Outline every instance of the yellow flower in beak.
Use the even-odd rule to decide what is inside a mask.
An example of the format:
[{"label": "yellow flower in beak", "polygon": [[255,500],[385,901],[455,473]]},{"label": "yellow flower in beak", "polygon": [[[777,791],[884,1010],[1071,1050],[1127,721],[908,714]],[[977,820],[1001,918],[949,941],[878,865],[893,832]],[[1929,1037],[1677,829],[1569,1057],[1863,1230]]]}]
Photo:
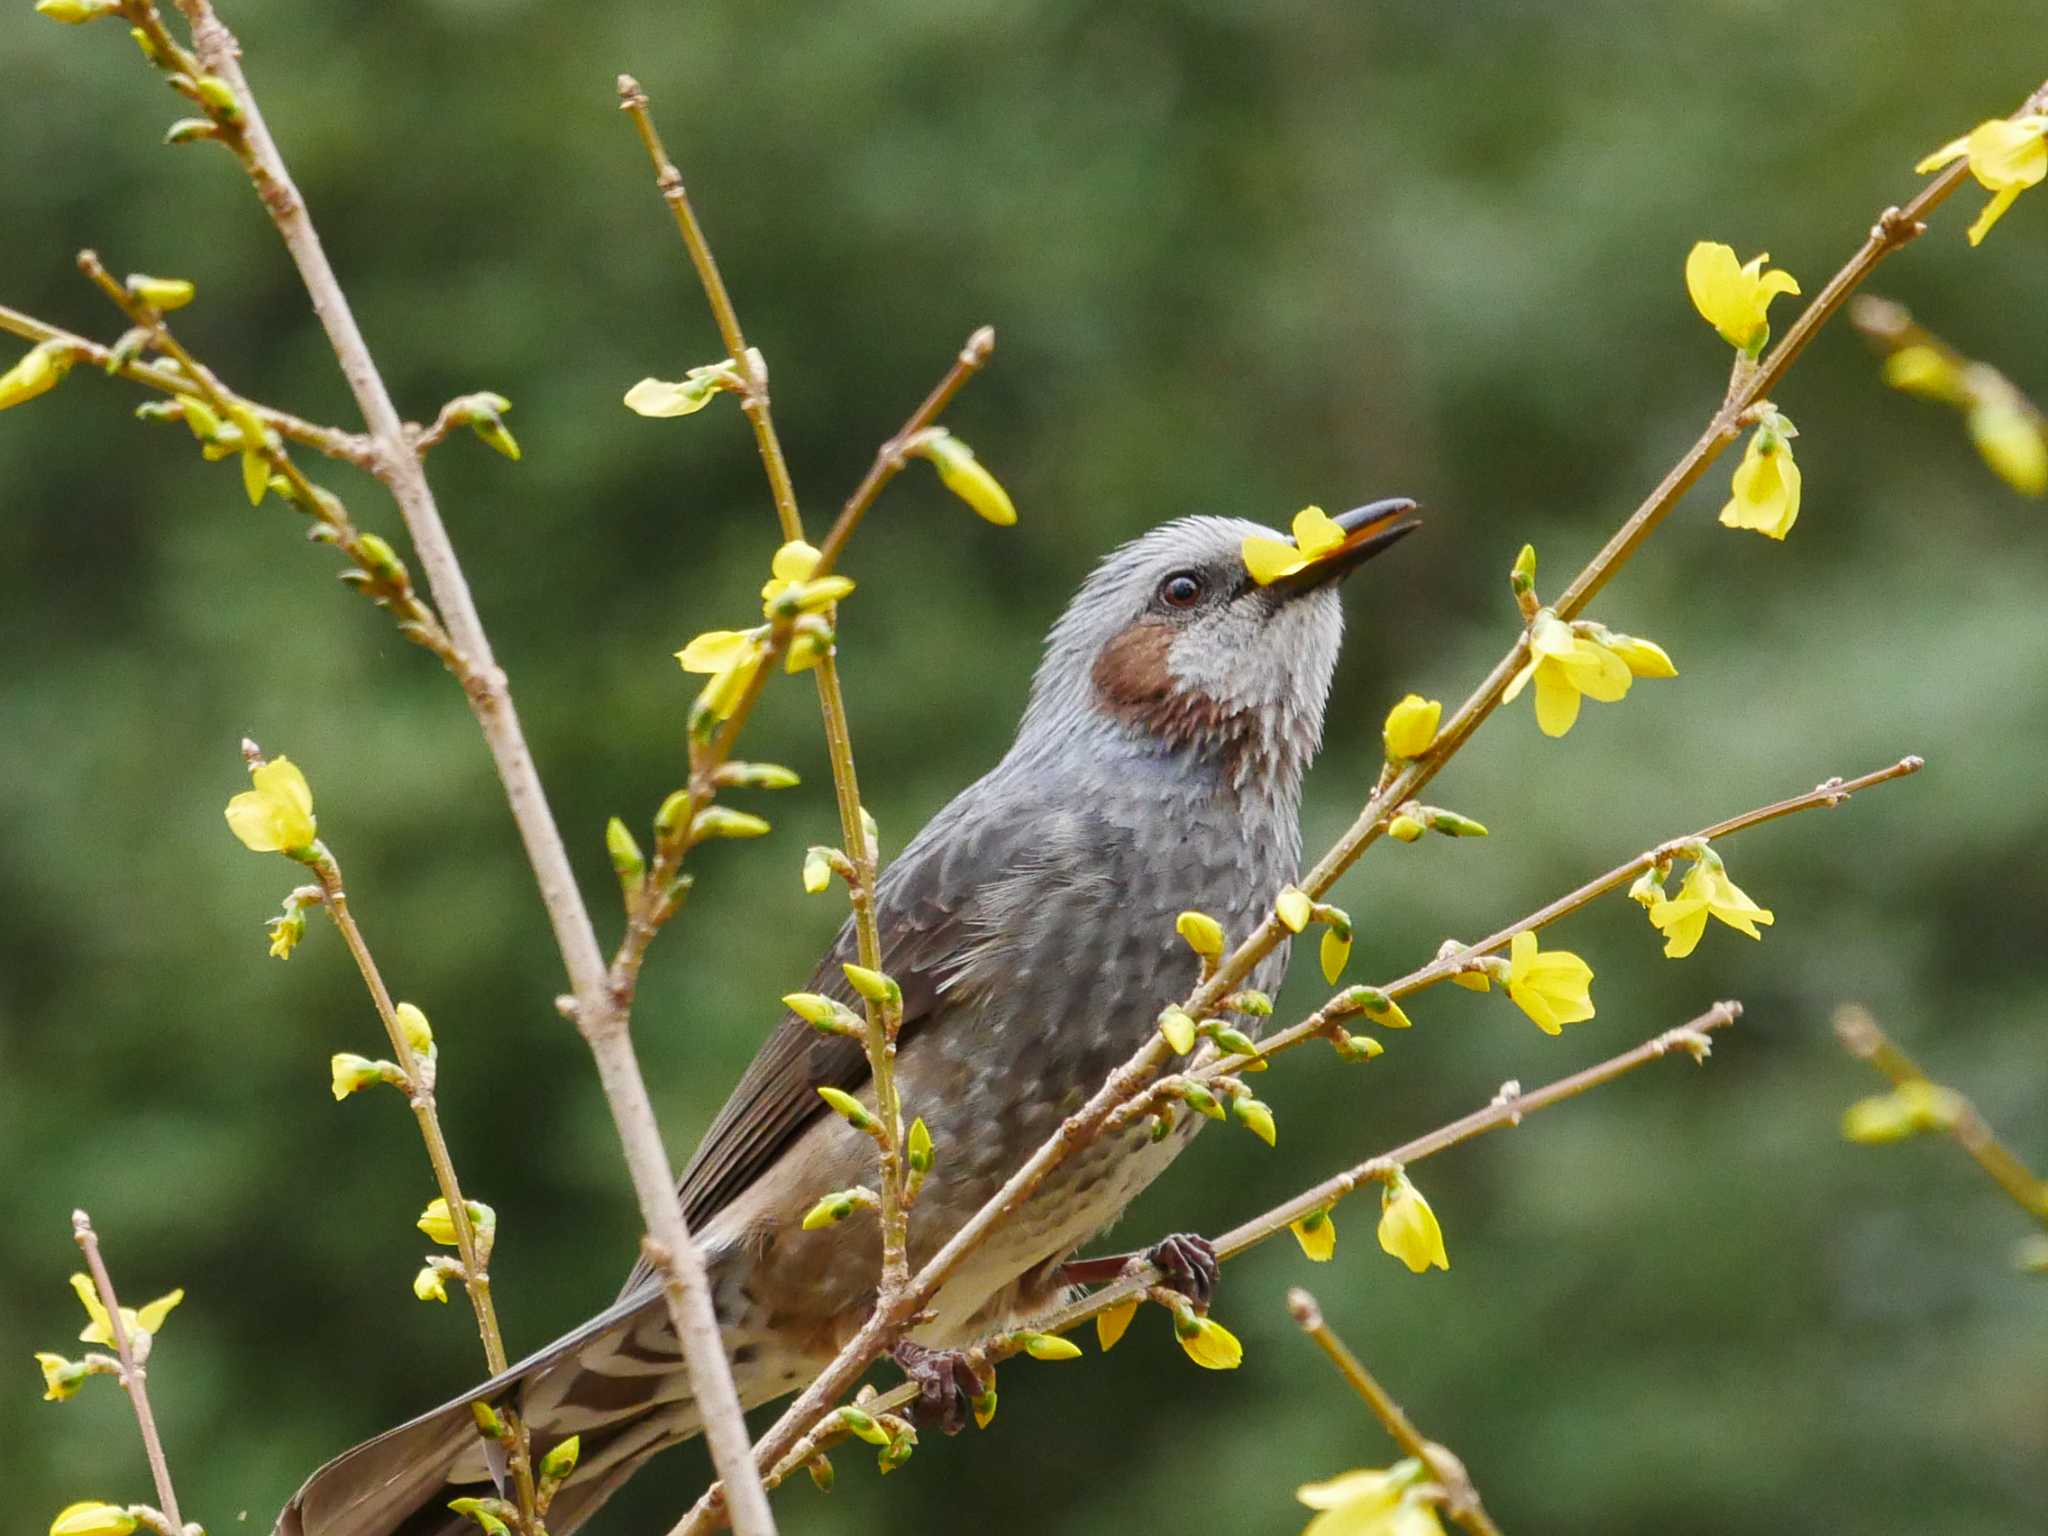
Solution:
[{"label": "yellow flower in beak", "polygon": [[1346,540],[1344,529],[1319,508],[1310,506],[1297,513],[1292,522],[1293,543],[1256,535],[1247,537],[1242,544],[1242,556],[1248,572],[1259,585],[1265,586],[1306,569],[1318,560],[1342,548]]}]

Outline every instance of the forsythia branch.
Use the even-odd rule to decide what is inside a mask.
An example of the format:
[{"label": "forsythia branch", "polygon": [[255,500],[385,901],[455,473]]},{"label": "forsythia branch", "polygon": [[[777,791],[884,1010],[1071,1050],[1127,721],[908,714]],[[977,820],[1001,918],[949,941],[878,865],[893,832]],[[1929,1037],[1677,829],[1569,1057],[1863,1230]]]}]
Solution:
[{"label": "forsythia branch", "polygon": [[147,1395],[145,1368],[138,1359],[91,1221],[86,1211],[75,1209],[72,1220],[75,1240],[82,1251],[100,1303],[105,1312],[121,1366],[121,1381],[133,1408],[157,1495],[158,1507],[174,1529],[183,1527],[167,1461]]}]

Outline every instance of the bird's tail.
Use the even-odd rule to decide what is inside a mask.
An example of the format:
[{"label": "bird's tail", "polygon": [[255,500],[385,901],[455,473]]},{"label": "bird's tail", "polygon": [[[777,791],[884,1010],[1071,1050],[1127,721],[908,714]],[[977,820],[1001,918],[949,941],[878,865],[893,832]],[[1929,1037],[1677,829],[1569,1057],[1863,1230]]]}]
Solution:
[{"label": "bird's tail", "polygon": [[498,1448],[479,1436],[472,1406],[482,1403],[516,1407],[529,1432],[536,1458],[573,1433],[581,1438],[577,1468],[556,1496],[546,1519],[552,1536],[570,1536],[654,1452],[696,1435],[700,1426],[660,1296],[643,1291],[628,1296],[589,1323],[464,1395],[338,1456],[311,1475],[279,1516],[273,1536],[455,1536],[467,1523],[446,1506],[462,1495],[495,1496],[504,1470]]}]

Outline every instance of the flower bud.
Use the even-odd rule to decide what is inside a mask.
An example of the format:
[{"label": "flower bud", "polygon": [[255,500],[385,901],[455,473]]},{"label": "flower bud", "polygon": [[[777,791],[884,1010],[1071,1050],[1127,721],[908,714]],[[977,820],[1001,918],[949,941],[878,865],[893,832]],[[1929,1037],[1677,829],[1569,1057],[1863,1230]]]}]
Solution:
[{"label": "flower bud", "polygon": [[158,311],[172,311],[189,304],[196,296],[196,287],[190,280],[156,277],[145,274],[130,274],[126,279],[126,290],[134,298]]},{"label": "flower bud", "polygon": [[741,762],[728,762],[719,769],[714,780],[722,786],[763,790],[777,790],[797,787],[801,781],[794,771],[782,765],[771,763]]},{"label": "flower bud", "polygon": [[46,341],[33,348],[10,369],[0,376],[0,410],[21,404],[55,387],[72,365],[73,355],[62,343]]},{"label": "flower bud", "polygon": [[567,1479],[574,1471],[580,1455],[580,1435],[571,1435],[552,1448],[541,1460],[539,1469],[541,1477],[546,1480],[557,1482]]},{"label": "flower bud", "polygon": [[1354,986],[1347,994],[1347,1000],[1377,1022],[1386,1027],[1403,1029],[1411,1027],[1411,1022],[1396,1002],[1377,989],[1365,986]]},{"label": "flower bud", "polygon": [[242,109],[229,83],[214,75],[203,75],[194,82],[196,93],[200,101],[213,109],[220,119],[231,123],[238,122],[242,116]]},{"label": "flower bud", "polygon": [[1063,1337],[1043,1332],[1024,1331],[1013,1336],[1024,1352],[1034,1359],[1048,1362],[1069,1360],[1079,1358],[1082,1352],[1079,1347]]},{"label": "flower bud", "polygon": [[741,839],[763,836],[771,830],[770,823],[757,816],[714,804],[698,812],[691,821],[690,839],[693,843],[716,839]]},{"label": "flower bud", "polygon": [[872,1445],[887,1446],[890,1440],[888,1433],[866,1412],[849,1404],[838,1408],[838,1419],[850,1434]]},{"label": "flower bud", "polygon": [[[431,1241],[444,1246],[457,1246],[457,1232],[447,1200],[437,1197],[424,1210],[416,1225]],[[485,1203],[471,1200],[464,1203],[480,1257],[487,1254],[494,1238],[496,1217],[493,1209]]]},{"label": "flower bud", "polygon": [[1169,1007],[1161,1011],[1157,1022],[1160,1033],[1176,1054],[1185,1054],[1193,1049],[1197,1036],[1197,1026],[1192,1017],[1179,1007]]},{"label": "flower bud", "polygon": [[[409,587],[409,573],[388,542],[374,533],[363,533],[358,536],[356,554],[363,567],[384,584],[402,591]],[[188,401],[188,422],[192,409]]]},{"label": "flower bud", "polygon": [[119,0],[38,0],[35,11],[50,20],[67,24],[81,24],[115,13],[119,8]]},{"label": "flower bud", "polygon": [[1095,1326],[1100,1349],[1106,1354],[1121,1339],[1138,1310],[1139,1300],[1134,1297],[1109,1306],[1095,1315]]},{"label": "flower bud", "polygon": [[91,1500],[72,1503],[60,1512],[49,1528],[50,1536],[129,1536],[138,1529],[140,1523],[136,1516],[121,1507]]},{"label": "flower bud", "polygon": [[1326,1262],[1333,1257],[1336,1241],[1336,1233],[1333,1219],[1327,1208],[1310,1212],[1290,1223],[1290,1229],[1305,1256],[1313,1262]]},{"label": "flower bud", "polygon": [[331,1059],[331,1090],[337,1102],[369,1086],[388,1081],[397,1086],[404,1086],[404,1075],[394,1063],[378,1060],[371,1060],[355,1053],[334,1053]]},{"label": "flower bud", "polygon": [[1214,918],[1204,913],[1190,910],[1182,912],[1176,920],[1176,931],[1197,955],[1210,960],[1218,958],[1223,952],[1226,945],[1224,930]]},{"label": "flower bud", "polygon": [[1350,933],[1334,925],[1324,930],[1319,947],[1319,960],[1321,969],[1327,983],[1334,985],[1345,969],[1352,945]]},{"label": "flower bud", "polygon": [[1232,1098],[1230,1110],[1234,1118],[1270,1147],[1276,1146],[1277,1129],[1274,1117],[1269,1105],[1252,1098],[1240,1096]]},{"label": "flower bud", "polygon": [[871,1135],[880,1132],[880,1123],[854,1096],[840,1089],[828,1086],[822,1086],[815,1089],[821,1099],[857,1130]]},{"label": "flower bud", "polygon": [[970,1399],[970,1408],[978,1429],[986,1429],[996,1415],[998,1402],[998,1395],[994,1386]]},{"label": "flower bud", "polygon": [[1428,700],[1409,692],[1388,713],[1383,729],[1383,742],[1388,759],[1398,761],[1414,759],[1426,753],[1434,742],[1438,730],[1442,709],[1441,701]]},{"label": "flower bud", "polygon": [[808,894],[820,894],[828,889],[831,881],[832,869],[829,850],[815,844],[805,852],[801,873],[803,890]]},{"label": "flower bud", "polygon": [[428,1018],[419,1007],[409,1002],[399,1002],[394,1009],[402,1035],[411,1050],[419,1057],[431,1057],[437,1049]]},{"label": "flower bud", "polygon": [[827,1455],[821,1453],[812,1457],[807,1464],[807,1471],[815,1487],[821,1492],[830,1492],[835,1482],[835,1472],[832,1462]]},{"label": "flower bud", "polygon": [[165,134],[164,141],[165,145],[180,145],[219,137],[218,127],[212,120],[203,118],[185,118],[175,121]]},{"label": "flower bud", "polygon": [[1298,934],[1304,930],[1315,915],[1313,899],[1298,889],[1289,886],[1276,898],[1274,910],[1281,923],[1291,932]]},{"label": "flower bud", "polygon": [[842,970],[854,990],[867,1000],[879,1006],[888,1007],[900,1006],[902,1001],[901,989],[894,979],[879,971],[855,964],[847,963],[842,965]]},{"label": "flower bud", "polygon": [[1220,1121],[1225,1118],[1225,1111],[1215,1097],[1202,1085],[1191,1081],[1184,1086],[1179,1095],[1189,1107],[1209,1118]]},{"label": "flower bud", "polygon": [[627,408],[644,417],[667,418],[692,414],[707,405],[719,389],[713,376],[707,375],[673,382],[644,378],[626,392],[623,401]]},{"label": "flower bud", "polygon": [[1259,1053],[1257,1042],[1242,1031],[1216,1020],[1203,1021],[1202,1031],[1222,1050],[1231,1054],[1256,1057]]},{"label": "flower bud", "polygon": [[832,1034],[859,1034],[865,1026],[860,1016],[837,1001],[818,993],[798,992],[783,996],[781,1000],[790,1011],[822,1032]]},{"label": "flower bud", "polygon": [[1242,1363],[1242,1345],[1228,1329],[1208,1318],[1196,1315],[1190,1307],[1175,1310],[1174,1324],[1176,1339],[1190,1359],[1203,1368],[1215,1370],[1235,1369]]},{"label": "flower bud", "polygon": [[412,1291],[416,1298],[423,1302],[431,1301],[446,1304],[445,1273],[439,1268],[431,1264],[422,1267],[417,1271],[412,1283]]},{"label": "flower bud", "polygon": [[1536,546],[1532,544],[1523,544],[1521,553],[1515,556],[1514,569],[1508,572],[1508,585],[1517,597],[1525,597],[1536,590]]},{"label": "flower bud", "polygon": [[673,844],[690,824],[694,800],[688,789],[679,789],[666,796],[655,815],[654,826],[658,840],[664,844]]},{"label": "flower bud", "polygon": [[928,1173],[935,1164],[935,1152],[933,1140],[925,1121],[921,1116],[914,1120],[907,1136],[907,1162],[912,1172],[920,1175]]},{"label": "flower bud", "polygon": [[464,1497],[450,1501],[446,1506],[449,1510],[474,1522],[488,1536],[511,1536],[511,1529],[498,1509],[506,1507],[501,1500]]},{"label": "flower bud", "polygon": [[70,1360],[63,1356],[48,1352],[37,1352],[34,1356],[41,1370],[45,1383],[44,1401],[64,1401],[74,1395],[86,1379],[94,1373],[93,1367],[86,1362]]},{"label": "flower bud", "polygon": [[857,1210],[873,1207],[877,1202],[873,1193],[863,1188],[832,1192],[821,1198],[804,1216],[801,1224],[802,1230],[813,1231],[836,1224],[848,1218]]},{"label": "flower bud", "polygon": [[1270,1017],[1274,1008],[1269,997],[1261,991],[1247,989],[1236,994],[1222,1005],[1232,1011],[1259,1018]]},{"label": "flower bud", "polygon": [[623,889],[630,894],[644,876],[646,868],[645,858],[635,838],[620,817],[614,816],[608,820],[605,830],[605,842],[609,858]]},{"label": "flower bud", "polygon": [[1411,844],[1419,840],[1426,830],[1422,822],[1405,813],[1397,815],[1390,820],[1386,828],[1388,835],[1398,841]]},{"label": "flower bud", "polygon": [[932,429],[911,451],[933,463],[943,484],[985,520],[998,526],[1012,526],[1018,518],[1012,501],[998,481],[978,461],[969,447],[943,429]]}]

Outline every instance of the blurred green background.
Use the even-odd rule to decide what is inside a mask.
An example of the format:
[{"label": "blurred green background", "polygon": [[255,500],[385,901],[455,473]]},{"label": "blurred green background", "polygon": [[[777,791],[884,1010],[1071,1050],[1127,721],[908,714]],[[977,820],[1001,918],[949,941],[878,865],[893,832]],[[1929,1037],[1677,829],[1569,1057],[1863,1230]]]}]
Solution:
[{"label": "blurred green background", "polygon": [[[1428,530],[1350,586],[1351,637],[1305,819],[1312,847],[1343,825],[1376,771],[1378,721],[1404,688],[1459,698],[1513,635],[1504,571],[1529,537],[1553,592],[1690,440],[1721,393],[1729,352],[1689,310],[1679,268],[1696,238],[1768,250],[1814,292],[1932,147],[2016,100],[2048,70],[2048,16],[2031,0],[1511,4],[592,4],[232,5],[256,86],[404,410],[485,386],[513,397],[522,465],[458,439],[431,468],[592,901],[616,933],[603,818],[643,821],[677,778],[686,685],[667,654],[695,631],[739,620],[776,540],[749,434],[729,404],[682,423],[631,418],[623,388],[719,355],[711,325],[611,87],[620,68],[646,80],[758,346],[814,529],[976,323],[999,328],[998,357],[949,418],[1014,491],[1022,523],[989,530],[914,469],[860,535],[843,652],[863,781],[891,849],[1003,750],[1047,624],[1102,551],[1192,509],[1266,517],[1404,492],[1429,505]],[[1427,1165],[1455,1268],[1417,1279],[1377,1251],[1362,1204],[1326,1268],[1276,1244],[1229,1270],[1218,1312],[1247,1342],[1241,1373],[1197,1373],[1152,1315],[1108,1361],[1008,1368],[995,1432],[927,1446],[886,1488],[854,1451],[829,1501],[798,1485],[779,1500],[786,1529],[1117,1532],[1169,1522],[1288,1531],[1296,1482],[1390,1459],[1382,1435],[1285,1318],[1284,1287],[1303,1281],[1428,1431],[1458,1448],[1509,1531],[2037,1531],[2048,1503],[2048,1293],[2009,1266],[2024,1221],[1949,1145],[1845,1146],[1837,1116],[1876,1081],[1831,1044],[1829,1010],[1856,997],[2044,1163],[2048,529],[1977,461],[1951,415],[1882,390],[1863,346],[1835,328],[1777,397],[1802,430],[1806,514],[1785,545],[1719,529],[1720,467],[1594,611],[1666,644],[1684,672],[1545,740],[1523,704],[1494,721],[1433,793],[1495,829],[1486,842],[1377,848],[1337,895],[1364,922],[1355,973],[1377,979],[1501,923],[1658,838],[1917,750],[1924,775],[1732,845],[1734,876],[1780,919],[1760,946],[1719,928],[1681,965],[1619,896],[1556,934],[1598,968],[1598,1019],[1548,1040],[1499,1000],[1433,993],[1382,1062],[1340,1072],[1307,1055],[1272,1073],[1280,1149],[1215,1132],[1139,1204],[1116,1241],[1229,1225],[1319,1175],[1485,1101],[1504,1078],[1543,1082],[1734,995],[1750,1010],[1704,1071],[1669,1065]],[[468,1317],[410,1299],[429,1173],[397,1097],[328,1098],[326,1056],[380,1039],[341,944],[318,924],[289,966],[265,958],[262,926],[293,877],[226,834],[244,732],[301,762],[386,975],[432,1015],[444,1045],[443,1110],[467,1182],[501,1211],[497,1292],[516,1353],[607,1302],[635,1246],[635,1212],[584,1049],[551,1008],[563,980],[484,749],[447,677],[331,579],[338,563],[174,431],[131,422],[138,391],[85,372],[0,425],[0,1050],[0,1482],[23,1530],[72,1498],[149,1496],[125,1406],[103,1382],[63,1408],[38,1403],[30,1352],[72,1339],[70,1209],[91,1208],[130,1301],[185,1284],[151,1377],[188,1517],[258,1531],[315,1462],[478,1374]],[[180,332],[236,386],[351,426],[351,404],[271,229],[225,155],[156,145],[177,109],[116,28],[47,25],[21,0],[0,23],[0,300],[109,339],[119,326],[70,266],[76,248],[201,286]],[[706,850],[693,904],[654,952],[636,1022],[679,1162],[840,916],[797,892],[799,850],[836,833],[811,688],[776,686],[748,745],[805,773],[765,842]],[[2048,392],[2048,191],[2023,200],[1980,251],[1961,238],[1984,194],[1974,187],[1875,284],[1957,343]],[[594,1529],[659,1531],[705,1476],[695,1446],[656,1462]],[[366,524],[403,542],[389,502],[351,470],[317,467]],[[1304,964],[1282,1006],[1319,995]]]}]

